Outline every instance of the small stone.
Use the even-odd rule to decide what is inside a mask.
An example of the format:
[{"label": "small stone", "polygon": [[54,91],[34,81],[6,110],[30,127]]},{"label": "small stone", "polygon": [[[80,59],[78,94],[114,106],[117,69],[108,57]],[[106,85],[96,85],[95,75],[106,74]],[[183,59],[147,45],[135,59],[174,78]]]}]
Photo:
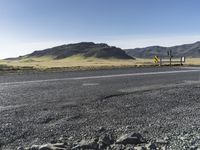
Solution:
[{"label": "small stone", "polygon": [[31,150],[39,150],[40,146],[41,145],[32,145],[30,149]]},{"label": "small stone", "polygon": [[90,140],[82,140],[82,141],[77,144],[79,145],[76,145],[76,146],[72,148],[72,150],[85,149],[97,149],[98,147],[98,142],[97,144],[98,140],[97,139],[94,139]]},{"label": "small stone", "polygon": [[126,128],[127,129],[131,129],[131,126],[127,125]]},{"label": "small stone", "polygon": [[137,150],[135,149],[130,147],[126,147],[128,148],[125,148],[125,150]]},{"label": "small stone", "polygon": [[70,141],[73,140],[73,137],[71,136],[66,139]]},{"label": "small stone", "polygon": [[40,146],[39,150],[65,150],[67,149],[63,148],[56,146],[56,144],[52,145],[54,144],[47,144]]},{"label": "small stone", "polygon": [[147,150],[145,147],[141,146],[136,146],[138,147],[134,147],[134,150]]},{"label": "small stone", "polygon": [[[59,142],[60,143],[64,142],[64,137],[60,137],[57,141],[56,143]],[[53,144],[55,144],[54,142]]]},{"label": "small stone", "polygon": [[46,144],[41,146],[40,145],[39,150],[53,150],[53,146],[50,144]]},{"label": "small stone", "polygon": [[153,143],[152,143],[148,146],[149,150],[157,150],[157,148],[155,144]]},{"label": "small stone", "polygon": [[153,124],[149,124],[149,127],[153,126]]},{"label": "small stone", "polygon": [[104,135],[101,137],[100,137],[99,141],[103,142],[104,144],[109,145],[113,144],[114,142],[113,136],[110,134],[106,134]]},{"label": "small stone", "polygon": [[104,132],[106,129],[104,127],[100,127],[98,130],[98,132]]},{"label": "small stone", "polygon": [[126,145],[125,150],[135,150],[135,148],[131,145]]},{"label": "small stone", "polygon": [[164,139],[165,141],[169,141],[169,137],[167,136],[165,136]]},{"label": "small stone", "polygon": [[198,136],[197,134],[196,139],[198,139],[199,141],[200,137],[199,134]]},{"label": "small stone", "polygon": [[170,143],[168,141],[160,139],[156,140],[156,143],[162,145],[168,145]]},{"label": "small stone", "polygon": [[110,147],[110,144],[111,146],[114,142],[113,136],[110,134],[104,134],[106,135],[101,136],[98,143],[99,145],[99,149],[105,149],[106,147]]},{"label": "small stone", "polygon": [[149,132],[146,130],[143,131],[144,134],[148,134]]},{"label": "small stone", "polygon": [[186,137],[182,136],[178,138],[183,141],[186,140]]},{"label": "small stone", "polygon": [[200,150],[200,147],[197,147],[197,150]]},{"label": "small stone", "polygon": [[65,148],[65,144],[63,143],[57,143],[52,145],[55,147],[60,148]]},{"label": "small stone", "polygon": [[58,143],[57,142],[57,140],[55,139],[53,139],[49,142],[52,144]]},{"label": "small stone", "polygon": [[24,150],[24,147],[21,146],[16,149],[18,150]]},{"label": "small stone", "polygon": [[140,135],[142,134],[136,133],[129,133],[131,134],[126,134],[120,137],[116,142],[116,144],[121,144],[125,145],[129,144],[133,144],[138,145],[136,144],[146,143],[146,140]]},{"label": "small stone", "polygon": [[198,150],[198,147],[196,146],[192,146],[191,145],[190,150]]}]

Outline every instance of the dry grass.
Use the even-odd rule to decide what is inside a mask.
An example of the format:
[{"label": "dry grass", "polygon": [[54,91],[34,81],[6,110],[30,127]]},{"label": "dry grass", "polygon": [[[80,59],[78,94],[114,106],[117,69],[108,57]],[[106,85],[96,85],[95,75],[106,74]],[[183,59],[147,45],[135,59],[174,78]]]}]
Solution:
[{"label": "dry grass", "polygon": [[113,59],[105,59],[89,58],[85,58],[81,56],[74,56],[69,58],[56,60],[49,57],[32,58],[30,59],[24,58],[20,60],[4,61],[0,62],[0,63],[10,65],[8,66],[21,67],[33,67],[39,69],[61,68],[78,68],[76,67],[82,68],[80,67],[89,68],[108,67],[115,67],[132,66],[136,66],[152,64],[153,63],[149,61],[151,60],[143,60],[139,59],[135,60],[131,60]]},{"label": "dry grass", "polygon": [[186,64],[189,65],[200,65],[200,58],[186,58]]},{"label": "dry grass", "polygon": [[[57,60],[53,59],[50,57],[31,58],[24,58],[20,60],[11,60],[13,61],[0,60],[0,65],[6,65],[18,68],[28,67],[42,70],[47,69],[58,68],[62,68],[81,69],[87,68],[85,69],[94,68],[101,68],[106,67],[104,68],[111,67],[122,67],[141,66],[154,65],[153,60],[154,59],[140,59],[132,60],[112,59],[105,59],[89,58],[85,58],[81,56],[74,56],[69,58]],[[186,65],[200,65],[200,58],[189,58],[187,59],[186,60]]]},{"label": "dry grass", "polygon": [[[186,62],[182,64],[187,65],[200,65],[200,58],[186,58]],[[178,59],[172,59],[172,63],[173,65],[173,61],[177,61],[176,62],[177,65],[180,61],[180,59],[176,58]],[[163,61],[168,61],[167,65],[168,63],[169,65],[169,59],[163,59]],[[163,64],[165,64],[164,62]],[[177,64],[177,62],[178,62],[178,63]]]},{"label": "dry grass", "polygon": [[0,60],[0,64],[3,64],[6,63],[2,60]]}]

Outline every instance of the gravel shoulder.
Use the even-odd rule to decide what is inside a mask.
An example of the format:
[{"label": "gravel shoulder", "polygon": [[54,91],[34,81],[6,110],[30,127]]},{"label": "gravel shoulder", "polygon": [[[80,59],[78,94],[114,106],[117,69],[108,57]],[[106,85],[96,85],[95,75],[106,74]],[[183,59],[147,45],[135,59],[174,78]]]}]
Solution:
[{"label": "gravel shoulder", "polygon": [[0,107],[0,127],[0,143],[2,149],[14,149],[20,146],[30,146],[34,144],[42,144],[57,140],[61,138],[72,139],[75,141],[79,141],[84,138],[89,139],[99,135],[98,129],[102,127],[105,128],[107,133],[112,133],[116,138],[126,133],[133,132],[140,133],[149,141],[154,141],[158,139],[163,139],[167,137],[170,141],[169,149],[187,149],[188,147],[200,145],[200,122],[199,118],[200,112],[200,83],[187,85],[178,85],[175,87],[170,87],[158,89],[141,91],[137,91],[129,93],[124,93],[117,95],[112,95],[105,97],[100,97],[96,99],[88,99],[65,101],[62,99],[50,102],[46,101],[40,102],[36,102],[30,105],[9,105],[6,107]]}]

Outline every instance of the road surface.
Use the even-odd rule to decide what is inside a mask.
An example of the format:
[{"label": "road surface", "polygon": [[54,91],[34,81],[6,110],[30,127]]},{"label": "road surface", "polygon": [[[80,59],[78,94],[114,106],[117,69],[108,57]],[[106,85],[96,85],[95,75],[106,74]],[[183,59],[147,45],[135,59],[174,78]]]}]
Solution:
[{"label": "road surface", "polygon": [[79,139],[85,137],[92,137],[96,132],[99,127],[104,127],[113,132],[119,135],[130,130],[143,133],[146,138],[154,138],[167,135],[174,137],[170,134],[179,134],[200,125],[198,118],[198,114],[200,114],[200,96],[199,92],[200,88],[200,68],[196,67],[151,67],[146,68],[136,68],[107,70],[85,71],[63,72],[44,72],[14,73],[4,73],[0,75],[0,146],[4,149],[15,148],[22,145],[27,145],[40,144],[57,139],[62,136],[69,138]]}]

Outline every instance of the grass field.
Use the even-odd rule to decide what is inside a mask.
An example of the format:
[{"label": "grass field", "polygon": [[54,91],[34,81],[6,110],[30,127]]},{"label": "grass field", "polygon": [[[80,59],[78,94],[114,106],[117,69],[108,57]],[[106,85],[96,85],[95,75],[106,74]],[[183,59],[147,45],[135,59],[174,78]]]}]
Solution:
[{"label": "grass field", "polygon": [[90,68],[109,67],[117,67],[134,66],[138,66],[151,64],[152,65],[153,64],[152,60],[143,60],[139,59],[135,60],[131,60],[113,59],[107,59],[89,58],[85,58],[81,56],[74,56],[69,58],[56,60],[51,58],[51,57],[30,58],[24,58],[20,60],[10,60],[0,61],[0,64],[5,64],[9,66],[18,67],[32,67],[38,69],[42,69],[61,68]]},{"label": "grass field", "polygon": [[[50,57],[30,58],[23,58],[20,60],[0,60],[0,66],[10,66],[14,68],[30,68],[43,70],[48,69],[60,68],[79,69],[89,69],[102,68],[121,67],[132,67],[152,65],[156,65],[153,63],[153,59],[140,59],[132,60],[112,59],[107,59],[89,58],[85,58],[81,56],[74,56],[69,58],[56,60]],[[200,65],[200,58],[188,58],[186,61],[185,65]]]},{"label": "grass field", "polygon": [[186,64],[189,65],[200,65],[200,58],[190,58],[186,59]]}]

